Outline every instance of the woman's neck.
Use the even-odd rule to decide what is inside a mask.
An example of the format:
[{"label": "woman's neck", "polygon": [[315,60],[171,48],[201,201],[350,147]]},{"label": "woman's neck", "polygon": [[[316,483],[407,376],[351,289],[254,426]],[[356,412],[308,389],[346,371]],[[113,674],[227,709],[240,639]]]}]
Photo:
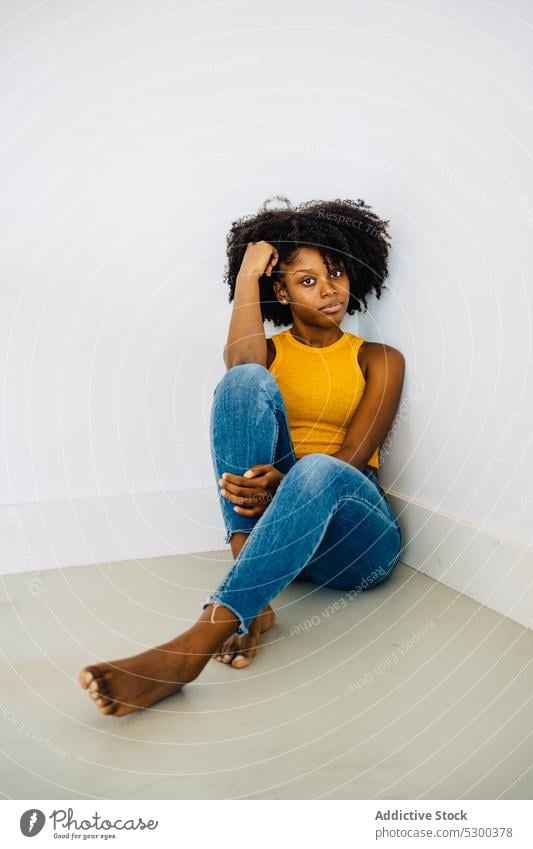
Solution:
[{"label": "woman's neck", "polygon": [[290,330],[291,335],[299,341],[312,347],[318,348],[327,347],[333,344],[345,334],[338,326],[331,329],[322,330],[317,328],[310,328],[294,323]]}]

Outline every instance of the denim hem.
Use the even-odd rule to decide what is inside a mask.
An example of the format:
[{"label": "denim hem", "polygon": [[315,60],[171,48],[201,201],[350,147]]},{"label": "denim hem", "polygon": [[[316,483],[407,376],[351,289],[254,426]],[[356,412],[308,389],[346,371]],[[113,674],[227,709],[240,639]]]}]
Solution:
[{"label": "denim hem", "polygon": [[248,634],[249,630],[246,626],[242,615],[226,602],[222,600],[216,593],[210,595],[206,601],[202,604],[202,609],[205,609],[209,604],[213,604],[216,602],[230,610],[241,621],[236,631],[237,636],[244,636]]},{"label": "denim hem", "polygon": [[246,533],[250,534],[253,529],[251,528],[238,528],[234,529],[227,530],[225,539],[225,543],[229,545],[231,537],[234,533]]}]

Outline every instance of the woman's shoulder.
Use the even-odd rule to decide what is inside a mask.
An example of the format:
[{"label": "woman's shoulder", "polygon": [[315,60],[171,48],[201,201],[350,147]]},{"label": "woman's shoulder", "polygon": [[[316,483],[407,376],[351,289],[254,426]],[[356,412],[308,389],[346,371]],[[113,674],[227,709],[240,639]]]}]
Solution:
[{"label": "woman's shoulder", "polygon": [[367,369],[373,365],[381,365],[392,359],[394,361],[399,360],[404,362],[403,354],[396,348],[387,344],[363,340],[359,347],[358,355],[359,363],[366,378]]}]

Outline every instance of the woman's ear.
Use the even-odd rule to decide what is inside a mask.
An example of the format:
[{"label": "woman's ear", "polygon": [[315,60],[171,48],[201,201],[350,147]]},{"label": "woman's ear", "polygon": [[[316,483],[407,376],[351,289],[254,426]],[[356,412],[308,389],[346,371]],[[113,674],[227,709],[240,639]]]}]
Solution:
[{"label": "woman's ear", "polygon": [[287,304],[289,300],[288,295],[283,285],[279,283],[274,283],[273,286],[275,294],[278,300],[283,304]]}]

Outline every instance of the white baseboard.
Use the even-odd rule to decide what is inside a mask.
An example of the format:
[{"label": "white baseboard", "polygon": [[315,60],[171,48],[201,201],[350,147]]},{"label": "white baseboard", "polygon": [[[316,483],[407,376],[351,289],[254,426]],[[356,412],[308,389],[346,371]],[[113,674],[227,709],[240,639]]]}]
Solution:
[{"label": "white baseboard", "polygon": [[[216,489],[212,487],[172,492],[142,493],[0,506],[1,545],[0,550],[0,574],[29,573],[26,583],[30,592],[39,592],[39,572],[49,569],[160,556],[227,549]],[[533,628],[533,549],[496,536],[452,516],[437,512],[428,506],[389,492],[390,501],[400,520],[405,545],[400,561],[528,628]]]},{"label": "white baseboard", "polygon": [[404,546],[400,561],[528,628],[533,628],[533,549],[517,542],[497,536],[451,515],[435,511],[428,505],[408,499],[390,490],[388,496],[391,504],[400,521]]}]

